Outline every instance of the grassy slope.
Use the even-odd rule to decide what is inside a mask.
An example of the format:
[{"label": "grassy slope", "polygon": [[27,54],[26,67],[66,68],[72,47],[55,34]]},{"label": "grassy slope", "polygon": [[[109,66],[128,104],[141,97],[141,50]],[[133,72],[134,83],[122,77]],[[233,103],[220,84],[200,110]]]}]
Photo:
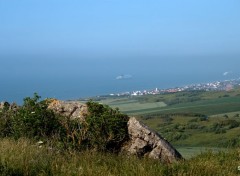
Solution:
[{"label": "grassy slope", "polygon": [[[227,119],[221,115],[219,116],[210,116],[207,121],[190,122],[191,120],[196,119],[196,117],[174,116],[172,122],[168,124],[162,125],[165,123],[161,117],[156,117],[148,119],[142,119],[142,121],[157,131],[163,136],[169,140],[172,144],[178,148],[189,146],[190,147],[227,147],[229,141],[234,139],[239,138],[240,132],[240,127],[236,127],[228,130],[228,126],[224,127],[226,130],[226,132],[217,134],[213,131],[207,131],[216,123],[220,123],[229,120],[235,120],[240,123],[240,118],[238,117],[236,118],[231,116],[231,113],[227,115],[230,117]],[[187,124],[195,124],[202,128],[198,129],[187,129]],[[182,138],[175,140],[171,138],[177,134],[183,136],[187,136],[186,138]],[[173,127],[177,125],[179,127]]]},{"label": "grassy slope", "polygon": [[94,175],[105,176],[111,175],[118,176],[126,175],[131,176],[143,176],[164,175],[168,176],[181,175],[201,176],[210,175],[228,175],[230,176],[240,174],[238,167],[240,164],[239,159],[239,150],[233,150],[226,152],[213,153],[209,152],[199,155],[188,160],[178,162],[171,165],[164,165],[156,161],[144,158],[140,159],[133,156],[129,157],[129,156],[98,153],[87,151],[79,153],[75,151],[64,151],[60,152],[54,149],[49,149],[48,146],[43,145],[41,148],[29,140],[25,139],[21,139],[17,141],[8,139],[0,139],[0,175],[4,176],[15,175],[39,175],[43,176],[48,175],[57,175],[62,176],[69,175],[90,176]]},{"label": "grassy slope", "polygon": [[[137,99],[109,99],[107,103],[117,106],[121,104],[123,108],[125,104],[134,106],[141,112],[147,112],[141,108],[147,108],[143,104],[148,104],[148,108],[152,109],[152,105],[159,105],[158,109],[171,108],[177,108],[171,110],[170,113],[178,112],[183,106],[184,111],[180,112],[186,112],[186,109],[192,110],[188,112],[195,112],[196,105],[200,108],[201,112],[206,111],[209,116],[208,121],[201,121],[191,122],[201,126],[206,126],[202,129],[187,129],[183,127],[197,117],[179,115],[171,116],[170,123],[165,120],[168,119],[161,115],[163,111],[153,111],[158,113],[150,115],[151,118],[143,118],[142,120],[150,126],[160,132],[163,136],[168,135],[167,128],[170,132],[190,135],[187,138],[173,141],[171,141],[183,155],[188,160],[170,165],[163,165],[157,161],[145,159],[139,159],[135,157],[129,157],[122,155],[115,155],[98,153],[87,151],[79,153],[75,151],[59,151],[54,149],[54,146],[50,147],[44,144],[41,148],[30,140],[25,139],[21,139],[17,141],[9,139],[0,139],[0,175],[92,175],[145,175],[223,175],[239,175],[238,166],[240,166],[239,149],[231,150],[222,150],[218,148],[213,148],[219,141],[224,143],[228,140],[235,137],[240,134],[240,127],[238,127],[226,130],[226,133],[216,134],[213,132],[206,132],[205,129],[210,127],[215,123],[227,120],[234,120],[239,121],[240,117],[234,117],[240,110],[238,105],[239,101],[238,97],[239,91],[228,92],[226,97],[226,92],[204,93],[200,93],[195,96],[201,96],[201,100],[189,103],[184,102],[166,107],[163,107],[161,103],[155,104],[156,97],[151,97],[147,100]],[[163,102],[168,101],[177,97],[181,97],[190,96],[187,94],[183,95],[179,94],[170,94],[165,96],[161,95],[160,99],[166,101],[159,101],[158,96],[156,101]],[[210,147],[216,152],[206,151],[206,147]],[[232,104],[237,106],[231,109]],[[227,114],[228,118],[222,117]],[[143,105],[137,107],[136,104]],[[207,109],[204,105],[207,105]]]}]

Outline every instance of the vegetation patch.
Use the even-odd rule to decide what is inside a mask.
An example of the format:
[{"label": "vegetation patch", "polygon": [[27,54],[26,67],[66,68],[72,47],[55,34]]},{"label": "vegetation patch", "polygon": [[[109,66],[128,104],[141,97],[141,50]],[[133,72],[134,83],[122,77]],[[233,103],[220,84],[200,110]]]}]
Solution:
[{"label": "vegetation patch", "polygon": [[118,109],[113,109],[106,105],[104,105],[91,101],[87,102],[87,103],[89,114],[86,118],[87,127],[86,138],[87,139],[90,146],[99,150],[118,150],[121,146],[122,143],[128,139],[128,134],[127,123],[129,119],[130,118],[126,115],[120,113]]},{"label": "vegetation patch", "polygon": [[97,150],[117,152],[125,140],[127,140],[128,134],[127,126],[128,116],[120,113],[118,109],[113,109],[106,105],[102,105],[89,100],[87,104],[89,112],[84,122],[79,119],[72,120],[68,117],[62,116],[53,112],[52,110],[48,109],[49,100],[40,101],[40,97],[36,93],[32,98],[29,97],[25,98],[22,106],[14,108],[7,103],[6,102],[0,112],[0,122],[1,138],[10,137],[17,139],[25,137],[30,139],[47,141],[63,149],[67,149],[70,148],[78,150],[85,149],[93,149]]},{"label": "vegetation patch", "polygon": [[[144,101],[148,103],[147,109],[137,109],[136,112],[140,114],[139,118],[145,123],[157,131],[177,148],[183,148],[187,154],[187,148],[202,147],[228,147],[228,151],[212,152],[204,152],[197,156],[192,155],[190,159],[169,165],[164,165],[158,162],[145,158],[141,159],[118,154],[119,148],[127,139],[127,126],[128,116],[121,113],[119,109],[114,108],[91,101],[87,103],[89,111],[85,121],[71,120],[67,117],[60,116],[47,108],[49,101],[40,101],[40,97],[36,93],[32,98],[26,97],[22,106],[11,105],[5,102],[3,109],[0,110],[0,175],[235,175],[240,174],[238,170],[239,162],[240,132],[239,105],[239,90],[228,92],[217,92],[213,93],[205,92],[196,92],[184,95],[179,93],[163,95],[159,99],[154,101],[167,101],[176,97],[183,100],[183,96],[190,96],[194,97],[201,96],[201,100],[190,102],[182,102],[164,107],[150,107],[156,102],[151,102],[151,96],[149,100],[143,100],[131,99],[130,103],[125,96],[124,102],[119,100],[114,102],[117,107],[117,103],[130,105],[134,103],[139,103],[144,107]],[[111,151],[110,154],[104,151]]]}]

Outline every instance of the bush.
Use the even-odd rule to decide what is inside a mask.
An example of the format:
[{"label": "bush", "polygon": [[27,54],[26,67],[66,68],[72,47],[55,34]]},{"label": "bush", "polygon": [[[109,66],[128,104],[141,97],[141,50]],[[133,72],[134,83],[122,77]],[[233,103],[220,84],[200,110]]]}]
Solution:
[{"label": "bush", "polygon": [[217,128],[215,131],[215,134],[219,134],[226,133],[226,130],[221,128]]},{"label": "bush", "polygon": [[85,133],[86,135],[87,128],[86,124],[79,121],[81,120],[77,119],[71,119],[68,117],[60,117],[59,120],[62,126],[62,132],[58,134],[55,138],[60,146],[60,148],[66,149],[65,148],[73,149],[77,150],[86,149],[87,145],[86,144]]},{"label": "bush", "polygon": [[10,109],[10,104],[5,102],[2,109],[0,111],[0,128],[1,134],[0,132],[0,137],[4,137],[11,136],[13,131],[12,130],[12,123],[15,112],[11,110]]},{"label": "bush", "polygon": [[40,97],[35,93],[33,98],[28,97],[24,99],[24,103],[22,107],[20,107],[14,115],[12,120],[12,124],[13,136],[16,138],[25,137],[39,139],[45,137],[50,137],[55,135],[63,130],[57,116],[53,111],[48,109],[48,104],[44,101],[39,101]]},{"label": "bush", "polygon": [[49,101],[39,101],[40,97],[35,93],[32,98],[28,97],[24,99],[23,105],[14,110],[11,109],[9,104],[6,104],[0,112],[0,127],[1,133],[0,137],[13,137],[17,139],[24,137],[36,140],[48,140],[50,143],[63,149],[69,148],[78,150],[83,148],[94,149],[104,151],[117,151],[128,137],[128,127],[127,129],[128,116],[120,113],[118,109],[113,109],[106,105],[103,105],[90,101],[87,104],[89,112],[84,122],[77,119],[72,120],[68,117],[61,116],[48,109],[48,105]]},{"label": "bush", "polygon": [[89,114],[86,119],[87,126],[87,130],[86,137],[88,141],[91,148],[95,148],[95,149],[104,151],[108,150],[109,151],[113,151],[118,150],[121,145],[128,137],[128,130],[127,128],[128,116],[120,113],[118,109],[113,109],[106,105],[104,105],[90,101],[87,103]]},{"label": "bush", "polygon": [[238,113],[233,116],[235,117],[239,117],[239,113]]},{"label": "bush", "polygon": [[190,135],[185,133],[180,132],[176,132],[174,133],[173,133],[168,136],[168,140],[170,141],[174,141],[183,140],[187,139]]},{"label": "bush", "polygon": [[208,116],[204,115],[203,115],[201,116],[200,116],[196,118],[189,120],[189,122],[195,122],[208,121]]},{"label": "bush", "polygon": [[187,123],[186,128],[187,129],[197,129],[201,128],[201,125],[197,123]]},{"label": "bush", "polygon": [[229,127],[229,129],[235,128],[240,126],[240,123],[235,120],[230,120],[228,121]]},{"label": "bush", "polygon": [[229,139],[227,143],[226,142],[227,146],[225,147],[233,147],[237,148],[238,147],[239,149],[240,145],[240,137],[238,136],[232,139]]}]

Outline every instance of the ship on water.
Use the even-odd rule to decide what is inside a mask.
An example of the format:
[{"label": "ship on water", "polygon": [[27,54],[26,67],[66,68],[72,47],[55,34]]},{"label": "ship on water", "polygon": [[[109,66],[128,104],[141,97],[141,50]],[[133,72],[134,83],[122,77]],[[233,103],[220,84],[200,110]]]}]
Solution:
[{"label": "ship on water", "polygon": [[126,74],[125,75],[123,74],[118,76],[117,75],[116,80],[128,79],[132,78],[132,75]]}]

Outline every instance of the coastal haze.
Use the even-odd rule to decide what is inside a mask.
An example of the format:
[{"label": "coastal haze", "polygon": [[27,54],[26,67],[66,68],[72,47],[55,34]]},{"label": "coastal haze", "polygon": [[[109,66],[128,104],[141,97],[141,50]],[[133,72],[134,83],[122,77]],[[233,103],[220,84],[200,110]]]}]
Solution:
[{"label": "coastal haze", "polygon": [[160,88],[167,88],[195,83],[203,83],[240,77],[239,67],[240,63],[240,25],[239,21],[240,15],[240,2],[236,0],[224,1],[208,1],[194,2],[189,0],[183,1],[115,1],[110,0],[81,2],[75,1],[68,2],[64,1],[36,1],[25,0],[21,1],[0,1],[0,73],[1,77],[0,86],[0,101],[14,101],[20,103],[25,96],[32,96],[35,91],[44,98],[51,97],[62,99],[70,99],[137,90]]}]

